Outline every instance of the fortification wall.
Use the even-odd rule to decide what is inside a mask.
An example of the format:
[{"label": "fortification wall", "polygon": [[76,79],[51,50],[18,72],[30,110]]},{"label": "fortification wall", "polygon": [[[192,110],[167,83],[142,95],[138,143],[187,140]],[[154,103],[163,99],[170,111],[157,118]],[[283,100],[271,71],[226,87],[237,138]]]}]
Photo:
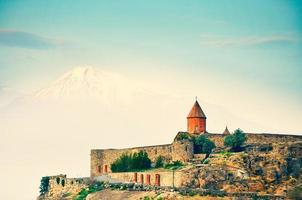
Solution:
[{"label": "fortification wall", "polygon": [[131,154],[135,152],[143,151],[147,152],[149,158],[150,158],[151,162],[155,162],[156,158],[160,156],[164,157],[165,161],[168,162],[174,160],[178,160],[184,162],[186,162],[193,157],[193,146],[192,142],[188,141],[178,141],[171,144],[153,146],[149,146],[133,148],[119,149],[91,150],[91,177],[99,176],[105,173],[111,172],[110,165],[116,160],[123,154]]},{"label": "fortification wall", "polygon": [[49,179],[49,187],[48,191],[46,195],[47,199],[52,200],[52,199],[55,200],[60,199],[65,195],[75,195],[79,193],[82,189],[87,187],[87,184],[90,180],[90,178],[67,178],[67,176],[65,175],[59,175],[55,176],[50,176]]},{"label": "fortification wall", "polygon": [[[184,174],[180,171],[165,170],[159,171],[154,170],[152,171],[139,172],[135,173],[134,172],[116,173],[110,173],[109,176],[114,179],[124,182],[134,182],[141,183],[147,185],[155,185],[162,186],[171,187],[174,185],[176,187],[181,187],[182,183],[182,178]],[[150,178],[150,182],[148,182],[148,175]],[[158,183],[156,180],[156,176],[158,176]],[[134,177],[136,176],[137,178]]]},{"label": "fortification wall", "polygon": [[[277,134],[263,134],[247,133],[247,139],[246,144],[260,144],[279,143],[285,143],[298,141],[302,141],[302,134],[301,136],[297,135],[293,135]],[[214,144],[218,147],[223,147],[224,145],[224,135],[220,134],[212,134],[210,133],[206,135],[208,136],[207,137],[216,143]]]},{"label": "fortification wall", "polygon": [[193,143],[186,140],[182,141],[176,141],[172,143],[172,160],[175,161],[179,161],[186,162],[190,160],[190,159],[194,157],[194,148]]}]

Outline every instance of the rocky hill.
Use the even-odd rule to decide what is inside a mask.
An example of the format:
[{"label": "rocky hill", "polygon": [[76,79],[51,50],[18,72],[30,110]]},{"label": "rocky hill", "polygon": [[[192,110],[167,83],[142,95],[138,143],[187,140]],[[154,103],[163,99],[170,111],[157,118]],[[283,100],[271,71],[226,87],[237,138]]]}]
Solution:
[{"label": "rocky hill", "polygon": [[195,199],[202,199],[202,196],[211,197],[219,199],[301,199],[299,191],[302,184],[301,168],[302,164],[302,142],[298,140],[295,142],[283,142],[271,144],[260,144],[246,145],[244,151],[235,153],[229,152],[225,149],[221,151],[212,153],[206,160],[200,155],[200,159],[196,159],[186,164],[182,168],[175,170],[186,174],[180,181],[183,186],[178,188],[166,187],[156,187],[146,186],[135,183],[109,183],[100,183],[96,188],[95,183],[87,179],[72,184],[78,184],[76,188],[73,186],[71,191],[66,189],[71,185],[64,186],[60,188],[52,189],[43,196],[39,197],[40,200],[69,199],[88,199],[92,200],[101,199],[194,199],[190,196],[196,197]]}]

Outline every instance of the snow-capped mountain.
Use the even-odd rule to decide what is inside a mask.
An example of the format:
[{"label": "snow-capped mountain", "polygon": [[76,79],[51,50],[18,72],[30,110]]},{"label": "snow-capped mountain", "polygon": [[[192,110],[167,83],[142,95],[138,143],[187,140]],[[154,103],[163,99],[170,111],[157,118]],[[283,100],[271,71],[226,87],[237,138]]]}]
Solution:
[{"label": "snow-capped mountain", "polygon": [[24,94],[17,91],[12,88],[9,87],[4,85],[0,85],[0,107],[4,106],[8,104],[14,100],[15,99],[19,97],[24,95]]},{"label": "snow-capped mountain", "polygon": [[101,103],[106,103],[119,100],[123,101],[129,99],[133,92],[133,88],[130,82],[120,75],[105,71],[95,68],[88,66],[89,67],[78,67],[66,73],[48,86],[40,90],[33,95],[34,99],[43,100],[95,100],[103,102]]}]

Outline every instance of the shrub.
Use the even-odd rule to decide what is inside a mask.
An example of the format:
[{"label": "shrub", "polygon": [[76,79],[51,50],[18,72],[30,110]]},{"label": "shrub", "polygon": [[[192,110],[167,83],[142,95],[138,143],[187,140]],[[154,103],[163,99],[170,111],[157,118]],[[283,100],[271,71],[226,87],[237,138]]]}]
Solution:
[{"label": "shrub", "polygon": [[169,163],[164,166],[165,169],[174,169],[172,170],[177,169],[183,166],[183,163],[180,161],[174,161],[171,163]]},{"label": "shrub", "polygon": [[80,191],[75,199],[76,200],[85,200],[88,195],[88,194],[96,192],[102,190],[104,188],[104,184],[105,183],[101,182],[95,181],[97,182],[94,182],[90,185],[88,189],[85,189],[85,188]]},{"label": "shrub", "polygon": [[161,156],[160,156],[156,158],[155,163],[155,168],[160,168],[164,166],[164,158]]},{"label": "shrub", "polygon": [[207,154],[207,156],[211,153],[214,148],[216,147],[214,142],[209,139],[205,136],[203,135],[201,135],[193,139],[194,145],[194,153],[203,153]]},{"label": "shrub", "polygon": [[237,152],[242,150],[242,146],[247,139],[246,135],[241,129],[237,129],[233,134],[229,135],[224,138],[224,145],[231,148],[232,151]]},{"label": "shrub", "polygon": [[40,194],[42,195],[48,192],[49,188],[49,177],[45,176],[47,177],[42,177],[40,184]]},{"label": "shrub", "polygon": [[129,171],[130,165],[130,159],[131,159],[129,155],[125,154],[124,154],[114,162],[111,164],[111,168],[112,172],[124,172]]},{"label": "shrub", "polygon": [[183,140],[190,139],[190,135],[189,137],[188,133],[184,132],[182,132],[177,136],[176,140],[179,141]]},{"label": "shrub", "polygon": [[140,170],[147,169],[151,167],[151,161],[148,157],[148,155],[146,152],[142,151],[141,151],[137,153],[136,152],[132,154],[128,155],[129,154],[124,154],[119,158],[111,164],[111,168],[112,172],[123,172]]},{"label": "shrub", "polygon": [[190,191],[188,195],[191,196],[195,196],[197,193],[198,192],[191,190],[193,191]]},{"label": "shrub", "polygon": [[295,187],[288,192],[288,197],[291,199],[297,200],[302,199],[302,186],[297,186]]},{"label": "shrub", "polygon": [[209,158],[207,158],[203,160],[202,163],[203,164],[208,164],[209,162]]},{"label": "shrub", "polygon": [[63,197],[67,197],[71,196],[71,193],[67,192],[68,193],[65,193],[61,196]]}]

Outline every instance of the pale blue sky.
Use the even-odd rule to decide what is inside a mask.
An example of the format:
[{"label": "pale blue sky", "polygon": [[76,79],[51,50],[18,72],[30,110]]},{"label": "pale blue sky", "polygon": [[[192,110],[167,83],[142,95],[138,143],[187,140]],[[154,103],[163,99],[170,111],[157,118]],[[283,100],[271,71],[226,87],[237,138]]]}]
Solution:
[{"label": "pale blue sky", "polygon": [[28,1],[0,0],[0,78],[2,84],[17,88],[28,87],[35,89],[42,86],[44,81],[49,81],[59,74],[77,65],[91,65],[110,69],[118,72],[145,75],[161,72],[182,74],[184,79],[201,77],[205,75],[214,77],[224,82],[239,81],[241,85],[265,88],[269,91],[289,95],[293,98],[301,98],[302,76],[302,1],[261,0],[239,1],[132,1],[75,1],[71,0],[43,1]]}]

